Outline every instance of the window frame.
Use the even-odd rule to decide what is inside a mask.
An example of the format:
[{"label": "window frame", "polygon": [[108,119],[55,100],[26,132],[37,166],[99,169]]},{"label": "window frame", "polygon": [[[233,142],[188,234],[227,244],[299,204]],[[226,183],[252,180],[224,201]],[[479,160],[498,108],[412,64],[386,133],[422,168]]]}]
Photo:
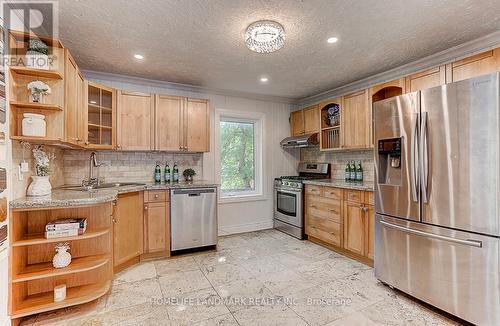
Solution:
[{"label": "window frame", "polygon": [[232,192],[230,193],[223,193],[221,187],[219,187],[219,203],[228,203],[250,201],[265,200],[264,187],[264,173],[263,169],[264,155],[264,134],[265,114],[258,112],[249,112],[232,110],[216,109],[215,143],[216,147],[215,164],[215,174],[219,183],[222,184],[221,175],[221,152],[220,148],[221,142],[221,138],[220,125],[221,121],[225,121],[247,123],[252,123],[254,126],[254,179],[255,185],[254,190]]}]

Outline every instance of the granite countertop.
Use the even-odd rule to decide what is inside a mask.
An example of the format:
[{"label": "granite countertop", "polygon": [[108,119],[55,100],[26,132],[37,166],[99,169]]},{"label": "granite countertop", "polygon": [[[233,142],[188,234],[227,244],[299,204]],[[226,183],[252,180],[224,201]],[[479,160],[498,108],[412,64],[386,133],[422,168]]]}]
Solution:
[{"label": "granite countertop", "polygon": [[183,182],[169,184],[163,183],[157,183],[149,181],[145,182],[141,185],[123,186],[114,188],[96,189],[90,191],[86,191],[63,189],[57,189],[53,190],[51,195],[39,197],[24,197],[10,201],[9,205],[10,209],[23,209],[38,208],[61,207],[65,207],[98,204],[110,202],[116,199],[119,194],[148,190],[162,190],[184,188],[193,188],[218,187],[217,183],[200,180],[189,183]]},{"label": "granite countertop", "polygon": [[351,182],[343,180],[329,179],[320,179],[318,180],[306,180],[302,182],[305,184],[334,187],[339,188],[359,190],[366,191],[374,191],[374,182]]}]

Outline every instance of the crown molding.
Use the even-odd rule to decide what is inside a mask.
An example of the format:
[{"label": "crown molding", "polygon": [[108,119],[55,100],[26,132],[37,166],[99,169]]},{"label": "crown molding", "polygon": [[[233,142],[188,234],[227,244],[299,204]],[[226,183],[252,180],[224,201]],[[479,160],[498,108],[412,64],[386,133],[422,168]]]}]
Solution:
[{"label": "crown molding", "polygon": [[88,70],[82,70],[82,72],[87,79],[92,80],[102,80],[111,82],[124,83],[134,85],[139,85],[145,87],[152,87],[163,88],[171,90],[197,93],[202,94],[209,94],[245,98],[255,100],[292,104],[297,103],[297,99],[277,96],[258,94],[246,92],[226,90],[212,88],[164,81],[124,75]]},{"label": "crown molding", "polygon": [[293,105],[297,109],[301,107],[311,105],[329,98],[332,98],[363,89],[365,89],[377,84],[400,78],[420,71],[461,59],[489,50],[496,48],[500,45],[500,30],[492,33],[423,58],[418,60],[392,69],[336,88],[300,99]]}]

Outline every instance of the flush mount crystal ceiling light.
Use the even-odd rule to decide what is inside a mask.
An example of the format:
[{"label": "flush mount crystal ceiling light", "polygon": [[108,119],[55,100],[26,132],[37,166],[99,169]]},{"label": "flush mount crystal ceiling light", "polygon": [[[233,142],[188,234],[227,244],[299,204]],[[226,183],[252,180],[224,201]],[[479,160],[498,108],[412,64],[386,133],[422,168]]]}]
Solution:
[{"label": "flush mount crystal ceiling light", "polygon": [[285,37],[285,33],[282,25],[274,21],[263,20],[261,21],[256,21],[248,26],[245,33],[245,43],[250,50],[260,53],[271,53],[281,49],[284,45]]}]

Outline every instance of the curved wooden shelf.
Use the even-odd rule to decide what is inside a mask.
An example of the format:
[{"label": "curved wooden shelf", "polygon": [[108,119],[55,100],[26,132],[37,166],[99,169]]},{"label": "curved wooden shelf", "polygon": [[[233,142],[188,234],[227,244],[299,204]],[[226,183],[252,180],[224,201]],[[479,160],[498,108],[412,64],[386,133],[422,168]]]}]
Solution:
[{"label": "curved wooden shelf", "polygon": [[58,105],[53,104],[37,103],[14,101],[10,100],[9,103],[12,107],[23,109],[41,110],[44,111],[62,111],[63,109]]},{"label": "curved wooden shelf", "polygon": [[12,282],[15,283],[63,275],[88,271],[101,267],[110,261],[109,255],[97,255],[93,256],[89,256],[72,259],[71,263],[68,267],[57,269],[53,267],[52,262],[40,263],[31,265],[24,269],[21,273],[12,276]]},{"label": "curved wooden shelf", "polygon": [[84,234],[76,236],[47,239],[45,238],[44,234],[34,234],[25,236],[23,239],[15,241],[11,244],[14,247],[45,244],[49,243],[60,242],[65,242],[79,240],[89,239],[99,237],[106,234],[110,233],[110,227],[106,228],[101,228],[90,231],[86,231]]},{"label": "curved wooden shelf", "polygon": [[105,281],[105,282],[81,286],[69,288],[67,290],[67,295],[65,300],[61,302],[54,302],[54,295],[52,291],[34,295],[28,296],[16,309],[12,311],[12,319],[62,308],[85,303],[92,301],[106,294],[109,290],[111,286],[111,281]]},{"label": "curved wooden shelf", "polygon": [[55,70],[46,70],[27,67],[21,66],[10,66],[9,69],[14,72],[21,75],[24,75],[36,77],[40,77],[54,79],[63,79],[61,73]]}]

